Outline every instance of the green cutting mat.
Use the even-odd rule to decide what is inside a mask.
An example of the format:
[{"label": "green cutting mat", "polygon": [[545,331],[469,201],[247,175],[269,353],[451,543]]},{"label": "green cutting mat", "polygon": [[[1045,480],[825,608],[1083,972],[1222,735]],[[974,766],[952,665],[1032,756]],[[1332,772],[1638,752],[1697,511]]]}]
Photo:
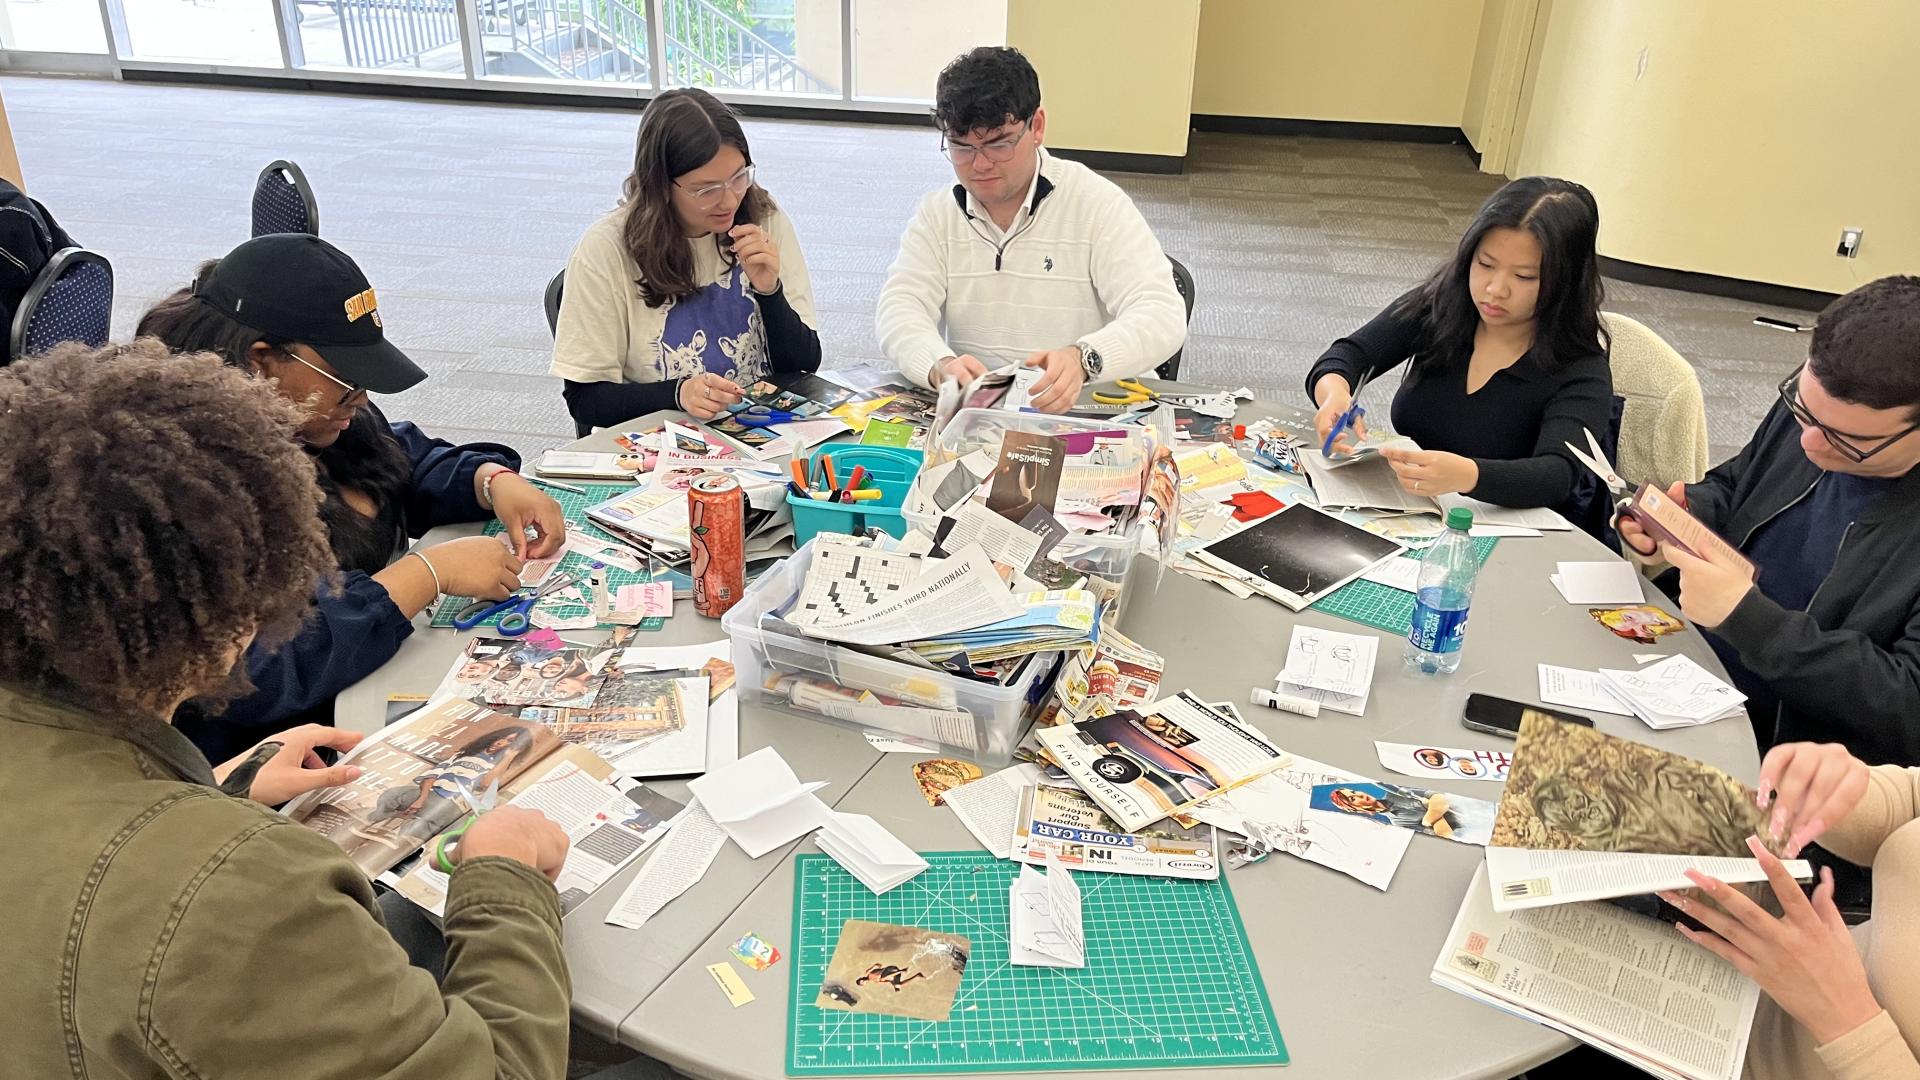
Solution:
[{"label": "green cutting mat", "polygon": [[[1310,609],[1327,613],[1403,637],[1411,631],[1414,597],[1412,593],[1368,580],[1356,579],[1310,605]],[[1482,566],[1498,541],[1497,536],[1473,538],[1476,557]],[[1421,553],[1408,553],[1401,558],[1418,558]]]},{"label": "green cutting mat", "polygon": [[[606,539],[618,539],[591,524],[585,513],[586,509],[621,494],[635,490],[635,485],[575,483],[586,491],[584,495],[542,486],[541,490],[559,501],[568,522],[591,535]],[[472,603],[474,598],[447,596],[436,606],[430,626],[450,628],[458,612]],[[607,566],[609,588],[614,589],[623,584],[646,583],[652,579],[645,570],[635,573],[613,566]],[[542,608],[563,619],[588,615],[591,609],[583,605],[549,603]],[[569,553],[554,573],[585,569],[590,560],[578,553]],[[644,619],[637,627],[641,630],[661,630],[665,624],[662,617]],[[505,528],[497,519],[486,523],[485,535],[499,535]],[[477,625],[494,628],[500,616],[494,615]]]},{"label": "green cutting mat", "polygon": [[[979,852],[924,853],[930,869],[879,897],[825,855],[798,856],[788,1037],[788,1076],[818,1076],[1117,1069],[1288,1063],[1288,1054],[1225,879],[1201,882],[1103,873],[1079,873],[1088,964],[1083,970],[1012,966],[1008,946],[1009,892],[1019,865]],[[967,935],[973,947],[949,1021],[935,1023],[903,1017],[823,1009],[813,1004],[845,921],[851,917]]]}]

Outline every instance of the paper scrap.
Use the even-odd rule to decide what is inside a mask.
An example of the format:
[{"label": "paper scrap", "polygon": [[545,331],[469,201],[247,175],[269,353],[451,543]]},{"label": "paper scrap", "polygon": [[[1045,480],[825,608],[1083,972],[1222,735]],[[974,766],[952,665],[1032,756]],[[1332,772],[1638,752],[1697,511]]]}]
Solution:
[{"label": "paper scrap", "polygon": [[1603,562],[1558,562],[1558,573],[1550,576],[1550,580],[1569,603],[1584,605],[1637,604],[1644,601],[1643,581],[1634,565],[1621,560]]},{"label": "paper scrap", "polygon": [[1384,892],[1411,844],[1413,832],[1359,817],[1309,809],[1312,787],[1322,783],[1348,781],[1365,782],[1365,778],[1298,755],[1289,765],[1206,801],[1191,811],[1201,820],[1247,837],[1259,851],[1277,850],[1331,868]]},{"label": "paper scrap", "polygon": [[914,764],[913,773],[923,796],[931,807],[941,805],[943,794],[949,790],[979,780],[982,776],[982,770],[972,763],[946,758],[936,758]]},{"label": "paper scrap", "polygon": [[930,741],[916,740],[876,731],[864,731],[863,735],[871,747],[883,753],[905,752],[922,753],[938,753],[939,745]]},{"label": "paper scrap", "polygon": [[1511,765],[1511,755],[1501,751],[1477,750],[1375,741],[1376,751],[1382,767],[1402,774],[1437,779],[1463,779],[1505,782]]},{"label": "paper scrap", "polygon": [[1039,765],[1022,763],[946,791],[942,799],[987,851],[1002,859],[1012,857],[1022,791],[1038,783],[1041,773]]},{"label": "paper scrap", "polygon": [[1385,560],[1375,565],[1360,575],[1362,579],[1374,582],[1406,592],[1417,592],[1421,561],[1413,558],[1400,557]]},{"label": "paper scrap", "polygon": [[672,583],[668,581],[653,581],[649,582],[619,585],[615,592],[613,607],[615,611],[625,613],[638,613],[640,618],[671,617],[673,609]]},{"label": "paper scrap", "polygon": [[695,801],[676,817],[665,839],[659,844],[605,918],[608,924],[638,930],[662,908],[701,879],[726,841],[727,836],[701,804]]},{"label": "paper scrap", "polygon": [[1631,715],[1631,711],[1622,705],[1619,699],[1606,690],[1606,680],[1597,672],[1545,664],[1539,664],[1539,694],[1541,702],[1586,711],[1592,711],[1615,715]]},{"label": "paper scrap", "polygon": [[754,933],[748,933],[735,941],[729,951],[744,964],[755,970],[764,970],[776,964],[781,957],[780,950]]},{"label": "paper scrap", "polygon": [[1031,864],[1022,862],[1019,874],[1010,889],[1009,958],[1013,965],[1084,969],[1086,965],[1081,893],[1069,869],[1053,864],[1043,876]]},{"label": "paper scrap", "polygon": [[1647,664],[1659,660],[1664,659],[1670,654],[1656,653],[1635,653],[1632,658],[1636,664]]},{"label": "paper scrap", "polygon": [[714,964],[708,965],[707,969],[732,1006],[737,1008],[754,1000],[754,995],[746,986],[737,970],[729,962],[724,961]]}]

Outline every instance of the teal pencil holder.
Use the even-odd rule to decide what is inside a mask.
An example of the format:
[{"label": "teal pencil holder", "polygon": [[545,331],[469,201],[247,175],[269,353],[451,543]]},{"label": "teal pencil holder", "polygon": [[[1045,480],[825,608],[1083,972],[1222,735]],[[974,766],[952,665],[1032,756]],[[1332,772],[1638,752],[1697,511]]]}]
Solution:
[{"label": "teal pencil holder", "polygon": [[794,521],[794,544],[797,549],[822,532],[857,534],[876,527],[899,539],[904,537],[908,527],[901,506],[925,459],[922,451],[891,447],[844,444],[821,446],[808,461],[808,475],[815,486],[825,486],[818,458],[831,457],[839,484],[845,484],[856,465],[864,468],[867,475],[861,486],[880,489],[880,499],[853,503],[824,502],[798,496],[789,491],[787,497]]}]

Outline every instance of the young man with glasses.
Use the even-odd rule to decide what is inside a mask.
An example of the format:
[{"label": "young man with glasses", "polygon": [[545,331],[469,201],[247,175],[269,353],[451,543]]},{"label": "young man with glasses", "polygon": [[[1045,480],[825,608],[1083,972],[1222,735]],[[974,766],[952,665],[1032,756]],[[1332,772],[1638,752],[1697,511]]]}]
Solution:
[{"label": "young man with glasses", "polygon": [[1620,521],[1621,537],[1645,563],[1663,559],[1675,567],[1682,610],[1701,629],[1744,693],[1761,748],[1803,740],[1838,742],[1869,763],[1920,765],[1920,468],[1920,276],[1881,278],[1840,298],[1819,317],[1806,362],[1780,383],[1778,400],[1744,450],[1697,483],[1670,491],[1698,518],[1742,551],[1759,568],[1758,577],[1660,545],[1631,519]]},{"label": "young man with glasses", "polygon": [[1121,188],[1081,164],[1052,157],[1043,148],[1046,123],[1037,73],[1023,55],[1013,48],[980,47],[955,59],[938,76],[933,114],[958,184],[926,195],[907,229],[878,304],[875,327],[883,349],[907,376],[931,387],[948,378],[966,382],[990,369],[1017,362],[1046,369],[1032,390],[1035,407],[1056,414],[1072,406],[1084,384],[1146,374],[1180,349],[1185,337],[1185,309],[1172,281],[1170,263],[1141,214]]}]

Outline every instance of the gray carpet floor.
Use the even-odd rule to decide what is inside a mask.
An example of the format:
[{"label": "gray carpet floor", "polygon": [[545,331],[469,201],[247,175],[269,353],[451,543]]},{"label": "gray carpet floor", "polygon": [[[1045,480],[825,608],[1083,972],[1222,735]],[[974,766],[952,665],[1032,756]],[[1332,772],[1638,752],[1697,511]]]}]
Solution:
[{"label": "gray carpet floor", "polygon": [[[547,375],[550,340],[541,307],[542,290],[586,225],[613,206],[630,165],[637,110],[556,108],[11,76],[0,83],[30,189],[80,242],[110,257],[117,273],[115,335],[125,338],[146,306],[186,282],[194,266],[245,239],[252,178],[268,161],[282,156],[300,164],[319,194],[321,234],[357,258],[379,293],[387,330],[433,377],[382,406],[448,439],[499,439],[531,453],[567,440],[572,432],[556,380]],[[1185,175],[1111,174],[1139,204],[1167,251],[1193,270],[1197,298],[1182,377],[1304,402],[1301,377],[1324,345],[1363,322],[1442,260],[1498,178],[1477,173],[1463,146],[1195,133]],[[882,360],[872,329],[872,310],[903,226],[922,192],[953,181],[930,128],[755,118],[746,124],[762,182],[797,222],[816,293],[828,369]],[[1777,379],[1804,357],[1805,338],[1751,325],[1757,313],[1810,322],[1806,313],[1611,281],[1607,307],[1646,322],[1696,365],[1706,391],[1715,461],[1738,449],[1771,402]]]}]

